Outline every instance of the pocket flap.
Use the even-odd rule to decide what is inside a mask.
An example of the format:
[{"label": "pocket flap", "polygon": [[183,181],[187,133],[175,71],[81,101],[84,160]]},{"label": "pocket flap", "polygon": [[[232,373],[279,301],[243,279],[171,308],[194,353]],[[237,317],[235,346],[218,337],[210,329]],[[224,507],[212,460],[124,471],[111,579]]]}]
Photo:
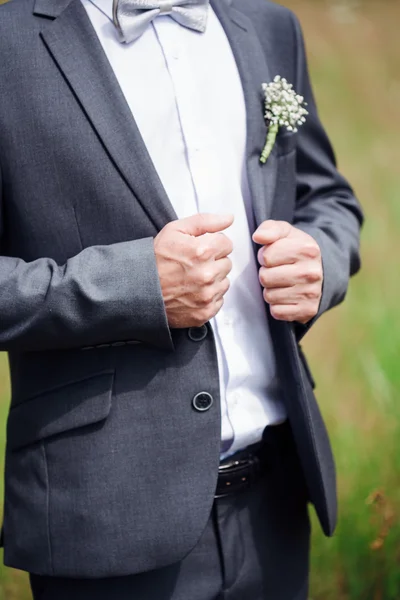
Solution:
[{"label": "pocket flap", "polygon": [[273,150],[278,156],[282,156],[287,154],[296,148],[297,143],[298,139],[297,133],[289,132],[280,130],[277,136],[275,144]]},{"label": "pocket flap", "polygon": [[74,429],[99,422],[107,418],[111,407],[114,372],[104,372],[65,386],[47,391],[16,406],[11,408],[7,425],[7,439],[8,447],[12,450],[16,450],[51,436]]}]

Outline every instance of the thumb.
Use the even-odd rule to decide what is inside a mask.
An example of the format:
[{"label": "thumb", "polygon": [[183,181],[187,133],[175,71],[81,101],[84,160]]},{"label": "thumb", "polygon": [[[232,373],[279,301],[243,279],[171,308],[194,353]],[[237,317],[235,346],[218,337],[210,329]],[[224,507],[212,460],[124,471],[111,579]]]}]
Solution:
[{"label": "thumb", "polygon": [[289,223],[285,221],[281,221],[267,220],[261,224],[253,235],[253,241],[260,245],[269,245],[274,243],[280,239],[288,237],[291,231],[292,227]]},{"label": "thumb", "polygon": [[197,237],[209,233],[217,233],[226,229],[231,226],[234,220],[233,215],[226,215],[203,213],[204,214],[199,214],[175,221],[175,225],[178,231],[190,235]]}]

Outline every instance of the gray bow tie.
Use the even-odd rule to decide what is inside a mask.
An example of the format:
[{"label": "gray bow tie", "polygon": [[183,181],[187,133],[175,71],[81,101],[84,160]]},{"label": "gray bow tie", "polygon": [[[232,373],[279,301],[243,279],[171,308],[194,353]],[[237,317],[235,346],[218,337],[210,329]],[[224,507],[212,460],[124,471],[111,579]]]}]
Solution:
[{"label": "gray bow tie", "polygon": [[180,24],[188,28],[201,32],[205,32],[207,21],[209,0],[113,0],[113,21],[120,35],[121,41],[129,43],[140,37],[148,26],[157,16],[168,15]]}]

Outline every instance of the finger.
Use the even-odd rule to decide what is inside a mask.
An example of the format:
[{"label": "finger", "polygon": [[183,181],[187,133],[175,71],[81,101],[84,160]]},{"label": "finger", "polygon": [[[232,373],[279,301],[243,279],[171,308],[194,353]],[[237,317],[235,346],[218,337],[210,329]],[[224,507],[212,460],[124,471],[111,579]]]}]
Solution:
[{"label": "finger", "polygon": [[211,286],[204,287],[199,294],[197,298],[197,301],[200,306],[205,306],[205,307],[213,305],[216,302],[223,298],[228,291],[230,287],[230,283],[228,278],[226,278],[221,281],[215,283]]},{"label": "finger", "polygon": [[264,298],[266,302],[272,305],[275,304],[304,304],[306,303],[318,306],[321,296],[321,284],[304,284],[302,285],[297,285],[287,288],[265,288],[263,292]]},{"label": "finger", "polygon": [[230,255],[233,251],[233,244],[231,240],[225,234],[221,233],[217,233],[210,236],[214,249],[214,259],[217,260],[224,258]]},{"label": "finger", "polygon": [[291,322],[300,320],[299,319],[300,314],[297,305],[274,305],[270,307],[270,312],[273,318],[277,320]]},{"label": "finger", "polygon": [[290,264],[293,264],[302,258],[299,248],[298,239],[283,238],[270,245],[261,247],[258,253],[258,260],[260,264],[266,267],[272,267]]},{"label": "finger", "polygon": [[261,283],[264,288],[285,288],[300,284],[322,284],[323,274],[321,265],[312,261],[302,261],[296,264],[279,266],[270,268],[261,267],[259,271],[259,278]]},{"label": "finger", "polygon": [[192,272],[193,279],[201,286],[211,286],[224,280],[228,276],[232,269],[232,262],[229,258],[225,258],[211,263],[206,263],[205,267]]},{"label": "finger", "polygon": [[258,244],[263,245],[267,245],[272,244],[278,240],[286,237],[290,234],[292,227],[289,223],[284,221],[279,221],[269,220],[262,223],[253,235],[253,241]]},{"label": "finger", "polygon": [[284,288],[264,288],[263,293],[264,300],[271,305],[286,305],[297,304],[301,299],[296,291],[295,292],[297,285],[292,287]]},{"label": "finger", "polygon": [[197,244],[196,257],[207,261],[213,258],[216,260],[227,257],[233,250],[233,245],[230,239],[225,235],[221,233],[217,233],[213,234],[206,234],[197,238]]},{"label": "finger", "polygon": [[270,313],[274,319],[284,321],[291,322],[296,321],[305,324],[307,323],[316,316],[318,312],[318,308],[312,307],[306,305],[298,304],[294,304],[292,305],[270,305]]},{"label": "finger", "polygon": [[231,273],[232,269],[232,261],[228,258],[224,258],[222,259],[217,260],[219,261],[215,261],[215,281],[221,281],[224,279]]},{"label": "finger", "polygon": [[219,300],[224,297],[227,292],[229,291],[230,287],[230,282],[228,278],[226,278],[219,282],[218,287],[216,291],[215,297],[215,301]]},{"label": "finger", "polygon": [[231,226],[234,219],[233,215],[226,214],[224,215],[218,214],[202,213],[172,222],[170,226],[183,233],[197,237],[205,234],[206,233],[216,233],[224,230]]},{"label": "finger", "polygon": [[224,298],[222,297],[212,303],[204,309],[197,310],[196,315],[196,326],[200,326],[211,320],[221,309],[224,303]]},{"label": "finger", "polygon": [[288,288],[300,283],[298,274],[293,265],[286,265],[272,268],[261,267],[259,271],[259,279],[262,286],[267,289],[280,288]]},{"label": "finger", "polygon": [[222,297],[216,301],[214,305],[214,316],[216,316],[223,306],[224,304],[224,297]]},{"label": "finger", "polygon": [[211,285],[203,286],[196,295],[196,301],[198,306],[203,307],[211,307],[211,305],[224,296],[229,289],[230,285],[229,279],[226,278],[219,282],[216,282]]}]

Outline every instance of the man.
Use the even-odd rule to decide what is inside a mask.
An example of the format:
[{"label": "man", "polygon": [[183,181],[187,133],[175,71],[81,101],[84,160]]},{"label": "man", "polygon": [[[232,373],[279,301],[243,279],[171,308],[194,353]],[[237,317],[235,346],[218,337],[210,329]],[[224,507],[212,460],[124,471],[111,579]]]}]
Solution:
[{"label": "man", "polygon": [[[3,538],[6,564],[30,572],[35,600],[95,599],[186,600],[305,600],[307,596],[309,541],[308,501],[313,502],[326,535],[332,534],[336,523],[335,471],[327,435],[312,390],[312,380],[298,343],[319,315],[344,299],[349,277],[359,269],[358,244],[361,212],[349,186],[337,172],[330,145],[318,119],[308,77],[302,37],[296,18],[286,9],[263,0],[174,0],[95,0],[14,0],[0,10],[0,163],[1,167],[0,350],[9,351],[12,391],[8,430]],[[262,87],[280,75],[307,101],[307,120],[295,133],[282,126],[266,164],[259,162],[268,131]]]}]

